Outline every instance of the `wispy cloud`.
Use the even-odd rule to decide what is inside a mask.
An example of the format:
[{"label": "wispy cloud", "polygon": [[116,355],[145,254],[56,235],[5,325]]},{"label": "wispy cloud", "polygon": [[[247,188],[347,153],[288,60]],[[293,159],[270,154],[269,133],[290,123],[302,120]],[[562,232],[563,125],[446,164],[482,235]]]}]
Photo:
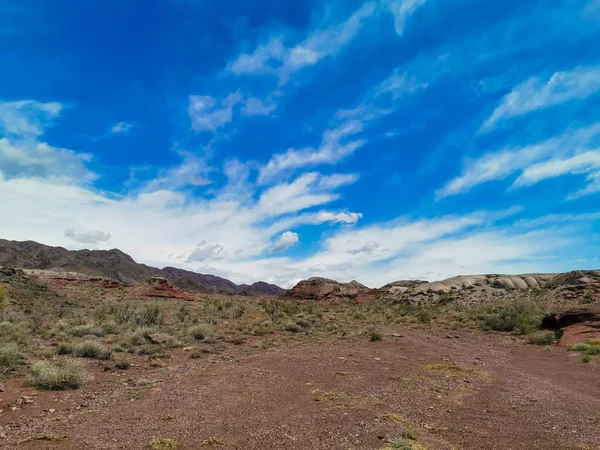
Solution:
[{"label": "wispy cloud", "polygon": [[4,102],[0,102],[0,129],[5,135],[16,136],[22,138],[36,138],[44,133],[44,129],[52,124],[53,120],[59,116],[63,108],[62,103],[54,102],[43,103],[33,100],[20,100],[22,101]]},{"label": "wispy cloud", "polygon": [[299,242],[299,236],[296,232],[286,231],[281,234],[276,240],[271,250],[271,251],[276,253],[285,251]]},{"label": "wispy cloud", "polygon": [[394,15],[395,21],[395,30],[398,35],[403,35],[405,24],[409,16],[413,14],[417,9],[425,4],[427,0],[384,0],[384,5],[388,7]]},{"label": "wispy cloud", "polygon": [[376,13],[376,3],[368,2],[352,14],[348,19],[338,24],[319,27],[309,33],[305,40],[292,46],[286,46],[281,38],[271,38],[265,43],[260,43],[252,53],[243,53],[229,63],[227,69],[231,72],[239,75],[244,74],[268,74],[277,76],[281,84],[285,84],[289,79],[290,75],[306,67],[314,66],[323,59],[335,55],[357,36],[365,20],[370,18]]},{"label": "wispy cloud", "polygon": [[[437,191],[438,198],[459,194],[467,192],[473,187],[486,182],[504,179],[518,172],[523,172],[523,177],[515,185],[525,185],[534,183],[548,177],[552,171],[559,171],[576,162],[581,163],[586,157],[576,155],[584,154],[590,149],[590,145],[595,147],[600,131],[599,123],[572,131],[568,131],[557,137],[538,143],[518,148],[509,148],[486,154],[466,164],[465,168],[460,176],[450,181],[441,189]],[[567,163],[563,159],[576,158]]]},{"label": "wispy cloud", "polygon": [[498,122],[511,118],[525,115],[531,112],[555,106],[574,100],[580,100],[588,97],[600,91],[600,66],[592,66],[588,67],[579,67],[570,71],[554,73],[548,80],[541,77],[533,77],[516,87],[502,99],[499,105],[481,127],[481,131],[488,131],[494,128]]},{"label": "wispy cloud", "polygon": [[235,92],[222,99],[218,99],[211,96],[189,95],[188,112],[191,122],[192,128],[197,131],[209,131],[214,132],[233,121],[233,108],[242,101],[242,97],[239,92]]},{"label": "wispy cloud", "polygon": [[110,130],[112,134],[125,134],[131,131],[131,129],[135,126],[131,123],[123,121],[122,121],[112,126]]},{"label": "wispy cloud", "polygon": [[349,121],[338,126],[338,127],[326,130],[323,134],[320,146],[317,148],[290,149],[283,153],[273,155],[269,162],[260,169],[259,178],[259,183],[265,183],[271,181],[277,177],[280,173],[304,167],[309,167],[324,164],[334,164],[353,153],[357,149],[363,145],[365,141],[358,139],[351,139],[351,137],[361,132],[363,128],[361,123],[357,121]]}]

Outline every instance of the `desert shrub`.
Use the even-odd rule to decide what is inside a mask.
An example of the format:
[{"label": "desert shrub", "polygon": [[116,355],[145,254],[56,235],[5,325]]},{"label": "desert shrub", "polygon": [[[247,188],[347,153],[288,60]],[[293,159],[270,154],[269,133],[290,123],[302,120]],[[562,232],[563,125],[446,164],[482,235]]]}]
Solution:
[{"label": "desert shrub", "polygon": [[284,327],[283,327],[285,331],[287,331],[295,333],[299,332],[302,329],[296,323],[292,321],[289,321],[285,323]]},{"label": "desert shrub", "polygon": [[600,351],[599,347],[587,342],[583,342],[576,344],[568,349],[572,351],[584,353],[590,355],[594,355],[600,353]]},{"label": "desert shrub", "polygon": [[233,317],[237,319],[241,318],[244,314],[246,310],[246,306],[244,305],[239,305],[234,309],[233,313]]},{"label": "desert shrub", "polygon": [[149,303],[145,303],[140,309],[138,313],[138,324],[140,325],[147,326],[162,325],[163,321],[163,317],[162,308],[157,302],[153,302]]},{"label": "desert shrub", "polygon": [[117,323],[134,325],[139,326],[147,326],[162,325],[164,318],[161,305],[156,302],[136,303],[126,302],[125,302],[110,306],[111,313]]},{"label": "desert shrub", "polygon": [[168,438],[154,438],[148,443],[148,447],[152,450],[176,450],[179,448],[179,444],[177,440]]},{"label": "desert shrub", "polygon": [[25,356],[21,353],[17,345],[13,343],[8,343],[0,346],[0,372],[7,373],[17,369],[18,367],[26,362]]},{"label": "desert shrub", "polygon": [[373,342],[381,341],[383,338],[381,334],[377,331],[371,331],[370,336],[370,341]]},{"label": "desert shrub", "polygon": [[149,335],[155,332],[153,328],[142,327],[136,329],[125,336],[125,344],[131,346],[135,346],[144,344],[147,340]]},{"label": "desert shrub", "polygon": [[554,343],[556,336],[554,332],[545,330],[540,330],[542,331],[537,331],[530,333],[527,337],[528,342],[531,344],[540,345],[550,345]]},{"label": "desert shrub", "polygon": [[105,360],[110,358],[111,352],[103,347],[102,345],[97,342],[93,341],[84,341],[74,346],[72,353],[74,356],[93,359],[98,359]]},{"label": "desert shrub", "polygon": [[115,321],[109,321],[102,324],[102,331],[106,334],[116,334],[117,332],[117,325]]},{"label": "desert shrub", "polygon": [[484,329],[498,331],[514,331],[520,334],[525,334],[530,333],[538,329],[546,312],[536,305],[530,302],[519,300],[509,304],[498,308],[493,312],[484,315],[481,322]]},{"label": "desert shrub", "polygon": [[105,335],[105,334],[102,328],[92,324],[85,324],[83,325],[76,326],[71,329],[71,334],[77,337],[92,336],[101,337]]},{"label": "desert shrub", "polygon": [[67,361],[60,364],[55,364],[48,361],[38,361],[33,364],[30,369],[30,374],[27,380],[29,384],[40,389],[47,390],[65,390],[78,389],[84,383],[85,378],[82,372],[81,365],[74,361]]},{"label": "desert shrub", "polygon": [[2,284],[0,284],[0,311],[3,310],[8,307],[8,296],[6,292],[6,290]]},{"label": "desert shrub", "polygon": [[59,355],[63,355],[72,354],[74,349],[74,345],[72,343],[68,342],[61,342],[63,343],[59,343],[56,349],[56,354]]},{"label": "desert shrub", "polygon": [[207,324],[199,324],[192,327],[188,329],[188,334],[193,338],[197,340],[202,340],[200,341],[208,340],[214,337],[214,329],[211,325]]},{"label": "desert shrub", "polygon": [[588,363],[592,360],[591,359],[589,356],[584,356],[582,359],[582,360],[584,363]]},{"label": "desert shrub", "polygon": [[125,355],[121,354],[120,354],[116,356],[115,356],[114,360],[115,364],[115,368],[122,370],[128,370],[131,364],[129,360]]},{"label": "desert shrub", "polygon": [[264,310],[272,321],[275,321],[278,316],[282,313],[284,313],[284,309],[283,302],[279,300],[267,300],[262,305]]},{"label": "desert shrub", "polygon": [[582,303],[586,304],[590,304],[595,302],[595,301],[594,297],[590,291],[586,292],[582,299]]},{"label": "desert shrub", "polygon": [[309,328],[312,326],[312,322],[306,319],[302,318],[298,318],[297,320],[296,318],[296,324],[304,328]]}]

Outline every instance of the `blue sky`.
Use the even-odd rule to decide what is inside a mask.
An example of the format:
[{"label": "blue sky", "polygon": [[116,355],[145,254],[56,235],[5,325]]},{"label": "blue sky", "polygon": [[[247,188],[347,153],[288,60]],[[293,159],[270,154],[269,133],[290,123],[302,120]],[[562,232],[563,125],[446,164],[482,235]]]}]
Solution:
[{"label": "blue sky", "polygon": [[405,278],[437,279],[459,274],[569,270],[599,267],[600,227],[600,0],[540,1],[411,0],[274,2],[263,0],[65,1],[0,1],[0,237],[74,248],[120,248],[139,261],[159,266],[169,265],[225,276],[237,282],[270,281],[287,287],[304,277],[323,276],[345,281],[356,279],[372,287]]}]

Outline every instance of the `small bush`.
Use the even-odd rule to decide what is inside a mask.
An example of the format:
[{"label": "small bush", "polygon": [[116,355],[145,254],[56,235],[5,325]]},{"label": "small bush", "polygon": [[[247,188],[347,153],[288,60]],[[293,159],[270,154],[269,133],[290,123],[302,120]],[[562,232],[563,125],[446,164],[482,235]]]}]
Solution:
[{"label": "small bush", "polygon": [[595,303],[595,301],[594,297],[590,291],[586,292],[582,299],[582,303],[584,304],[588,304]]},{"label": "small bush", "polygon": [[74,345],[72,343],[66,342],[62,342],[64,343],[59,343],[56,350],[56,354],[59,355],[63,355],[72,354],[74,349]]},{"label": "small bush", "polygon": [[296,320],[296,324],[304,328],[309,328],[312,326],[312,322],[306,319],[302,318],[299,318]]},{"label": "small bush", "polygon": [[179,444],[177,440],[168,438],[154,438],[148,443],[148,447],[152,450],[176,450],[179,448]]},{"label": "small bush", "polygon": [[27,380],[29,384],[40,389],[47,390],[70,390],[77,389],[84,383],[84,376],[82,372],[81,365],[74,361],[68,361],[61,364],[54,364],[48,361],[38,361],[33,364],[30,369],[30,375]]},{"label": "small bush", "polygon": [[13,343],[11,343],[0,346],[0,372],[7,373],[17,369],[20,365],[24,364],[26,360],[24,356],[20,351],[17,345]]},{"label": "small bush", "polygon": [[8,307],[8,297],[5,289],[3,285],[1,283],[0,285],[0,310],[3,310]]},{"label": "small bush", "polygon": [[599,353],[600,353],[600,349],[596,346],[592,344],[586,342],[582,342],[575,345],[568,349],[572,351],[584,353],[588,355],[595,355]]},{"label": "small bush", "polygon": [[129,360],[125,355],[119,354],[121,355],[117,355],[114,359],[115,364],[115,368],[122,370],[128,370],[131,364]]},{"label": "small bush", "polygon": [[76,326],[71,329],[71,335],[78,337],[82,337],[92,335],[98,337],[104,337],[105,333],[102,328],[91,324],[86,324],[82,325]]},{"label": "small bush", "polygon": [[591,359],[589,356],[584,356],[582,359],[582,360],[584,363],[588,363],[592,360]]},{"label": "small bush", "polygon": [[301,329],[296,323],[292,321],[287,321],[284,326],[284,330],[287,331],[295,333],[296,333],[302,330]]},{"label": "small bush", "polygon": [[74,356],[86,358],[105,360],[110,358],[111,352],[103,347],[102,345],[97,342],[93,341],[85,341],[74,346],[72,353]]},{"label": "small bush", "polygon": [[382,340],[383,338],[382,334],[377,331],[371,331],[370,336],[370,341],[373,342],[377,342]]},{"label": "small bush", "polygon": [[499,308],[494,311],[483,316],[482,321],[482,327],[488,330],[509,332],[514,331],[520,334],[528,334],[540,328],[543,317],[547,314],[536,305],[530,302],[522,300],[519,300]]},{"label": "small bush", "polygon": [[554,343],[556,336],[554,332],[550,331],[536,331],[528,335],[527,339],[530,344],[541,345],[550,345]]},{"label": "small bush", "polygon": [[192,327],[188,330],[188,334],[194,339],[203,341],[212,339],[214,336],[214,328],[207,324],[200,324]]}]

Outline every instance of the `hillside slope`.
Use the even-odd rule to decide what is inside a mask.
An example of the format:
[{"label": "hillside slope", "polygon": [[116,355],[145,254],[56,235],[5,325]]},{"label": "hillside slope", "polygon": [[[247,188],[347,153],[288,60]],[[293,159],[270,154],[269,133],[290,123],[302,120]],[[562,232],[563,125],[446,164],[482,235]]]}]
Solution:
[{"label": "hillside slope", "polygon": [[172,267],[167,267],[160,269],[136,262],[128,255],[118,249],[104,250],[87,250],[71,251],[61,247],[48,246],[32,241],[19,242],[0,239],[0,266],[6,266],[63,272],[76,272],[96,276],[108,277],[129,284],[142,282],[153,276],[160,276],[169,279],[174,285],[180,289],[193,292],[218,292],[245,295],[256,295],[279,296],[285,294],[286,290],[274,285],[263,282],[258,282],[251,285],[238,285],[227,279],[212,275],[202,274]]}]

